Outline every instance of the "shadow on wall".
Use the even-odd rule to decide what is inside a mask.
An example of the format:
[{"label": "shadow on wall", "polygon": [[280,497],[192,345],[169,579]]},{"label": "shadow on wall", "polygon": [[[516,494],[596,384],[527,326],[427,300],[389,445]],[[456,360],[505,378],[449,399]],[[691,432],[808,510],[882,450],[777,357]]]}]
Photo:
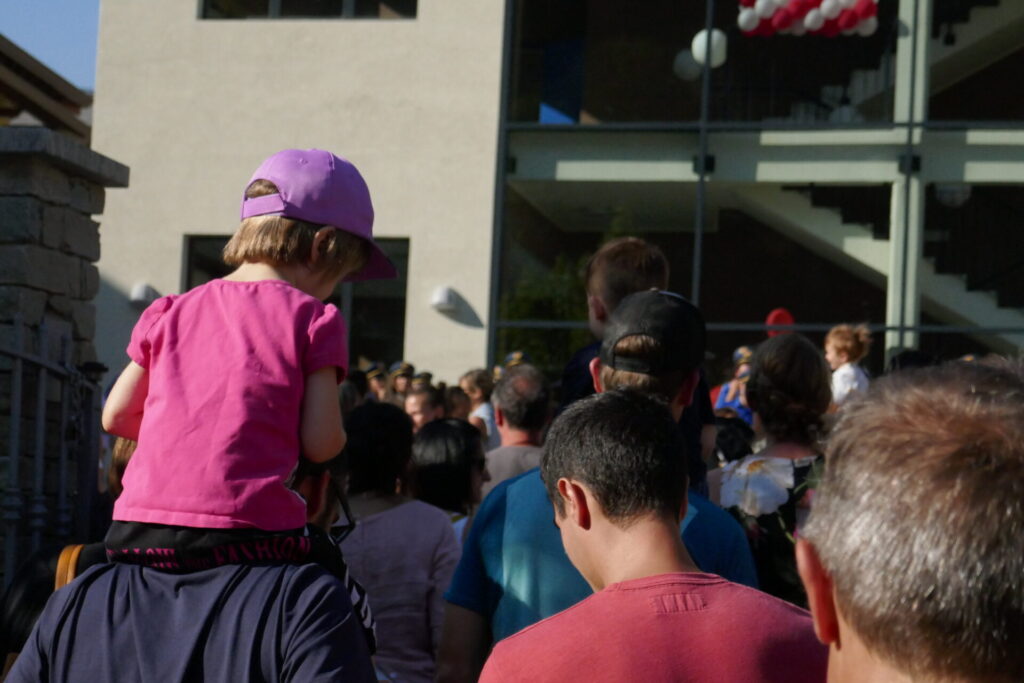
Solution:
[{"label": "shadow on wall", "polygon": [[101,382],[105,393],[110,387],[129,361],[126,351],[132,330],[137,321],[142,309],[132,305],[129,292],[113,284],[101,272],[99,290],[95,298],[97,323],[95,343],[98,360],[109,369]]},{"label": "shadow on wall", "polygon": [[472,328],[483,328],[483,322],[470,303],[457,291],[446,286],[434,293],[434,299],[431,303],[432,307],[440,313],[454,322]]}]

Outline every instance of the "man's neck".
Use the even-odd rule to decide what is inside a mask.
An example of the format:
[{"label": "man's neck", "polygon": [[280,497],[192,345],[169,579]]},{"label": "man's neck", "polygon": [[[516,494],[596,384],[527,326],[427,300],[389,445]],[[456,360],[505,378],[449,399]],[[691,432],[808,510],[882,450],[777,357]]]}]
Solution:
[{"label": "man's neck", "polygon": [[499,428],[500,439],[502,447],[522,446],[539,446],[541,441],[541,435],[540,431],[531,431],[503,428]]},{"label": "man's neck", "polygon": [[897,669],[891,664],[873,653],[847,624],[841,620],[839,641],[831,643],[828,667],[828,683],[910,683],[913,679],[904,672]]},{"label": "man's neck", "polygon": [[599,555],[595,562],[596,568],[595,575],[590,582],[596,592],[611,584],[663,574],[700,571],[688,553],[680,537],[678,520],[647,518],[633,522],[627,529],[616,527],[605,521],[609,526],[593,548]]}]

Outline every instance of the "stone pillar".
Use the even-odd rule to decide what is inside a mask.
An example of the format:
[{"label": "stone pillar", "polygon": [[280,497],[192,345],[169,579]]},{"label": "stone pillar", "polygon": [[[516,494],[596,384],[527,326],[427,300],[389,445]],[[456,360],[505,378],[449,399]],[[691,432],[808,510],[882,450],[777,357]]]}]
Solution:
[{"label": "stone pillar", "polygon": [[[59,368],[94,361],[95,308],[93,301],[99,287],[99,274],[95,264],[100,254],[99,226],[92,217],[103,212],[105,187],[127,187],[129,169],[61,133],[41,127],[0,127],[0,348],[42,356],[55,367],[55,373],[40,372],[38,364],[23,360],[20,383],[14,380],[12,355],[0,353],[0,486],[5,541],[3,567],[8,571],[28,554],[27,538],[67,541],[72,515],[82,515],[95,494],[97,436],[87,423],[94,413],[89,406],[69,400],[70,388],[61,378]],[[15,319],[20,320],[21,335],[15,333]],[[36,389],[45,378],[44,392]],[[21,401],[12,401],[13,394],[20,394]]]},{"label": "stone pillar", "polygon": [[[14,311],[20,311],[29,327],[36,328],[46,315],[55,327],[70,326],[74,340],[72,359],[75,365],[94,360],[95,310],[92,301],[99,288],[99,274],[95,265],[100,253],[99,226],[91,217],[103,211],[104,187],[127,187],[128,168],[61,134],[48,129],[32,127],[0,127],[0,324],[11,322]],[[10,346],[9,327],[0,336],[0,345]]]}]

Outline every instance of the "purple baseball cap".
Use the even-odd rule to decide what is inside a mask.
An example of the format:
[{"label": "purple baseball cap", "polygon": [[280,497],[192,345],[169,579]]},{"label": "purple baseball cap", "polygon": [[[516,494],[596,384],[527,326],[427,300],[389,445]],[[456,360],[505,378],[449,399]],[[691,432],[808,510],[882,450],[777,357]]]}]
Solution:
[{"label": "purple baseball cap", "polygon": [[371,247],[371,254],[367,264],[361,271],[344,277],[345,282],[393,278],[398,275],[395,267],[373,239],[372,230],[374,213],[368,188],[360,173],[353,164],[327,151],[315,149],[305,150],[288,149],[277,153],[263,162],[255,172],[246,186],[259,179],[273,182],[278,188],[280,193],[242,200],[241,218],[273,214],[339,229],[367,240]]}]

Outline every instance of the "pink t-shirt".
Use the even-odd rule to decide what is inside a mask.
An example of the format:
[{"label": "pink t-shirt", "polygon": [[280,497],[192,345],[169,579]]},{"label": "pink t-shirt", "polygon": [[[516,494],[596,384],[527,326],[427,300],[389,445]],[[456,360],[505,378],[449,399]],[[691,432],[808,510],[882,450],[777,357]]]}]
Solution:
[{"label": "pink t-shirt", "polygon": [[613,584],[579,603],[498,643],[485,666],[479,683],[506,681],[643,681],[823,683],[826,679],[827,649],[816,640],[808,612],[763,593],[705,573],[672,573]]},{"label": "pink t-shirt", "polygon": [[149,385],[137,448],[124,475],[124,490],[114,506],[113,519],[203,528],[257,528],[270,531],[295,529],[306,525],[305,502],[284,484],[296,465],[300,452],[300,416],[306,376],[324,367],[335,366],[341,379],[347,368],[346,325],[338,310],[281,281],[242,282],[214,280],[184,294],[162,297],[145,310],[135,327],[127,351],[131,359],[147,370]]}]

